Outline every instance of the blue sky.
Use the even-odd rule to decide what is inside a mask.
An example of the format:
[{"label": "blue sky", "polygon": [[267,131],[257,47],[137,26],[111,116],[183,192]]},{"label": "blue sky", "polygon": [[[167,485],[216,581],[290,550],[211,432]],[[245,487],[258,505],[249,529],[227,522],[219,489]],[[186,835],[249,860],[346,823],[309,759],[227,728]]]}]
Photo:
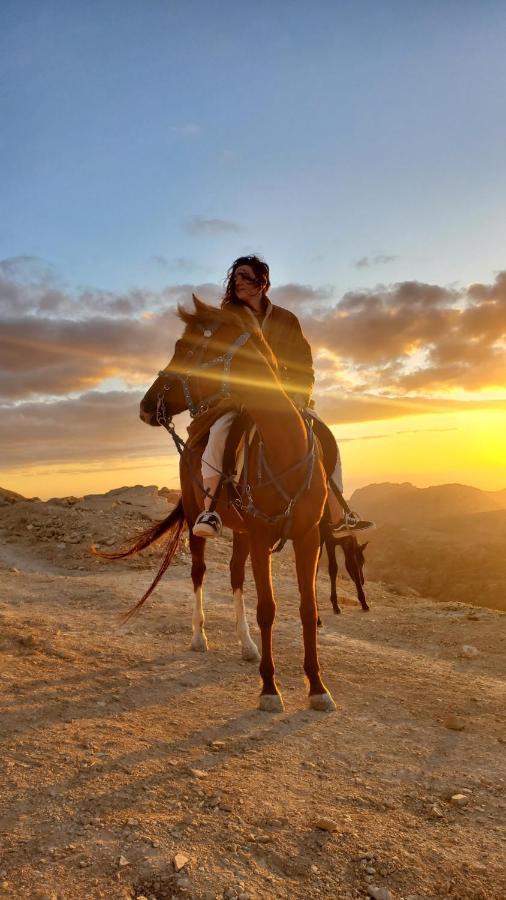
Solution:
[{"label": "blue sky", "polygon": [[[415,418],[434,444],[425,453],[424,479],[472,480],[469,473],[481,467],[483,486],[504,482],[504,452],[496,421],[506,404],[506,163],[506,2],[383,2],[324,0],[261,0],[251,4],[218,0],[109,0],[4,2],[0,6],[0,170],[2,178],[0,226],[0,430],[2,436],[0,484],[31,493],[73,492],[77,471],[93,491],[98,471],[118,473],[117,480],[144,480],[144,470],[162,483],[167,449],[158,429],[148,429],[138,420],[138,400],[169,356],[182,325],[175,317],[176,302],[188,303],[193,289],[208,301],[217,301],[229,263],[243,252],[260,252],[271,265],[272,302],[294,309],[315,353],[317,408],[343,437],[348,481],[357,485],[380,477],[379,459],[391,463],[380,476],[401,481],[421,476],[416,452],[403,450],[401,417]],[[457,429],[453,448],[440,444],[450,413],[466,430],[491,434],[459,470],[453,465],[467,439]],[[375,442],[387,429],[392,445],[380,452]],[[468,425],[476,411],[487,411],[487,424]],[[448,459],[448,476],[435,464]]]},{"label": "blue sky", "polygon": [[100,2],[67,2],[4,3],[0,14],[3,135],[0,148],[4,198],[0,240],[0,256],[34,255],[48,261],[66,284],[123,291],[133,287],[159,288],[169,281],[221,281],[232,258],[245,249],[261,251],[271,264],[274,283],[333,284],[338,292],[411,278],[444,283],[489,279],[503,264],[506,119],[504,106],[506,75],[506,4],[490,2],[283,2]]}]

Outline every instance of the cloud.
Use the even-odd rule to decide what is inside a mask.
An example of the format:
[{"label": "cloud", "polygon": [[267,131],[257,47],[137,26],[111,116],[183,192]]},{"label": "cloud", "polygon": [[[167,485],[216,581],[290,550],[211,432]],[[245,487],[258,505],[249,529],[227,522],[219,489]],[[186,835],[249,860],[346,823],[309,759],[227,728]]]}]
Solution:
[{"label": "cloud", "polygon": [[192,217],[190,221],[186,224],[186,229],[190,235],[195,237],[208,236],[215,236],[223,234],[238,233],[242,231],[242,227],[238,224],[230,221],[217,218],[206,218],[198,215]]},{"label": "cloud", "polygon": [[331,299],[335,297],[333,288],[329,287],[314,288],[309,285],[292,283],[288,283],[269,290],[269,297],[274,304],[295,310],[307,307],[312,309],[316,308],[320,309]]},{"label": "cloud", "polygon": [[371,388],[386,391],[410,392],[461,388],[475,390],[506,385],[506,273],[499,273],[493,285],[473,285],[468,289],[457,289],[411,281],[365,291],[347,293],[335,304],[319,310],[310,316],[304,310],[302,316],[303,327],[313,346],[327,351],[336,358],[336,370],[344,365],[351,369]]},{"label": "cloud", "polygon": [[137,458],[159,455],[166,455],[171,447],[166,433],[160,429],[147,426],[139,419],[139,404],[144,392],[92,392],[86,393],[77,399],[63,399],[50,402],[30,402],[10,407],[0,406],[0,420],[2,428],[2,469],[20,468],[25,465],[39,465],[70,461],[95,462],[109,458]]},{"label": "cloud", "polygon": [[377,255],[372,257],[364,256],[357,260],[354,264],[356,269],[361,269],[387,264],[396,260],[399,257],[395,255]]},{"label": "cloud", "polygon": [[[355,407],[359,419],[376,416],[378,405],[405,401],[456,390],[474,391],[506,385],[506,273],[500,271],[492,284],[474,284],[458,290],[438,285],[407,281],[366,291],[352,291],[337,299],[331,286],[315,287],[306,284],[286,283],[271,290],[273,302],[294,309],[313,348],[322,402],[328,403],[327,390],[346,399],[345,407],[333,405],[334,422],[353,414],[348,411]],[[54,275],[41,268],[38,281],[34,274],[32,257],[4,260],[0,267],[0,396],[6,402],[63,397],[101,387],[107,379],[117,379],[113,384],[132,386],[149,384],[157,370],[168,361],[182,326],[175,313],[177,304],[190,305],[192,291],[211,303],[218,304],[224,288],[212,282],[171,284],[158,291],[135,289],[120,293],[89,289],[73,293],[55,283]],[[360,395],[367,397],[367,406],[361,405]],[[193,262],[181,257],[182,266]]]}]

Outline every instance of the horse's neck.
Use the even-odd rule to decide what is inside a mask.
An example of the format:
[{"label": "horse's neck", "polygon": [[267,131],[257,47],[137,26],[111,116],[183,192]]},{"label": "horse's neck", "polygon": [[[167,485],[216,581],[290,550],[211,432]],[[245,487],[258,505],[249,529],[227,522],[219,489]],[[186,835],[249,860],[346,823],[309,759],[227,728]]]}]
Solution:
[{"label": "horse's neck", "polygon": [[261,408],[256,404],[252,404],[250,408],[245,404],[248,412],[255,424],[262,441],[266,455],[272,468],[278,471],[288,468],[304,457],[307,452],[307,437],[302,418],[283,392],[282,398],[274,398],[270,396],[265,408]]}]

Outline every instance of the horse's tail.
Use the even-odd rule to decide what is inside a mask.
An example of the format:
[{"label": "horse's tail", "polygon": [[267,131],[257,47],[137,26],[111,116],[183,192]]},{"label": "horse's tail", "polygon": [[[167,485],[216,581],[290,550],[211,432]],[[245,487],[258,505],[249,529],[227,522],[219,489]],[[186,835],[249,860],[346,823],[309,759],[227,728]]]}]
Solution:
[{"label": "horse's tail", "polygon": [[126,558],[137,553],[146,548],[164,535],[168,533],[169,539],[160,567],[150,586],[138,602],[123,616],[123,621],[127,621],[130,617],[138,611],[155,588],[172,561],[178,548],[185,521],[182,499],[180,498],[176,506],[164,520],[150,527],[144,531],[127,547],[121,551],[107,553],[92,547],[92,553],[101,558],[112,560]]}]

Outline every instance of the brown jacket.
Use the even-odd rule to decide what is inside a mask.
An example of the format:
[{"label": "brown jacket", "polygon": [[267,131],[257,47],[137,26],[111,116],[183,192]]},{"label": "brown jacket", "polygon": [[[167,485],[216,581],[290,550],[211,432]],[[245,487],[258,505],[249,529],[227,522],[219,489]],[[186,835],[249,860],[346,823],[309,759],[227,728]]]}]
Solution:
[{"label": "brown jacket", "polygon": [[281,382],[287,394],[301,406],[308,406],[314,383],[314,373],[311,348],[303,334],[298,318],[289,310],[272,304],[266,296],[264,314],[257,317],[245,304],[233,303],[234,308],[238,308],[246,320],[250,317],[254,318],[255,325],[260,327],[278,362]]}]

